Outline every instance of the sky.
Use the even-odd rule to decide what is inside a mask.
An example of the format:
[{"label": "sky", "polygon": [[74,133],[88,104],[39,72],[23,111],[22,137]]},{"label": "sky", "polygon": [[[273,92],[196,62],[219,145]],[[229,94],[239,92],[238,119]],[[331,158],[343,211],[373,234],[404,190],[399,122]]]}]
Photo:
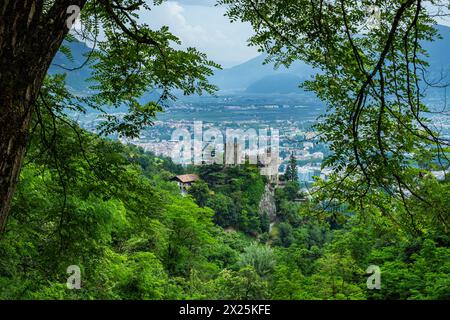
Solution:
[{"label": "sky", "polygon": [[[159,6],[153,6],[150,12],[146,11],[141,14],[142,21],[154,28],[159,28],[164,25],[169,26],[171,32],[179,38],[182,42],[184,47],[192,46],[207,54],[210,59],[219,63],[226,68],[245,62],[259,55],[256,48],[247,46],[247,40],[252,34],[252,29],[250,25],[239,22],[230,23],[229,19],[225,15],[225,8],[221,7],[215,6],[216,0],[177,0],[175,1],[168,1]],[[450,26],[449,18],[444,19],[438,19],[438,23]],[[433,7],[426,4],[429,10]]]},{"label": "sky", "polygon": [[[140,21],[147,24],[152,28],[160,29],[163,26],[168,26],[171,33],[178,37],[182,43],[182,48],[190,47],[194,47],[207,54],[209,59],[221,64],[225,69],[245,62],[256,57],[260,54],[255,47],[248,46],[247,40],[254,33],[249,23],[235,22],[231,23],[225,15],[226,9],[222,6],[215,6],[216,0],[169,0],[158,6],[151,6],[152,11],[144,10],[140,12]],[[450,26],[450,15],[444,18],[437,19],[438,23]],[[437,9],[425,3],[427,9],[435,12]],[[148,0],[149,4],[154,1]],[[444,12],[449,13],[448,9]],[[88,42],[87,45],[92,46]]]},{"label": "sky", "polygon": [[146,11],[141,14],[141,21],[146,23],[153,28],[159,28],[165,25],[169,26],[169,30],[182,41],[184,47],[194,46],[199,50],[206,53],[210,59],[221,64],[225,68],[239,64],[249,60],[259,55],[256,48],[247,46],[247,40],[252,34],[251,25],[238,22],[230,23],[229,19],[225,16],[225,8],[214,6],[216,0],[178,0],[176,1],[168,1],[159,6],[153,6],[151,11]]}]

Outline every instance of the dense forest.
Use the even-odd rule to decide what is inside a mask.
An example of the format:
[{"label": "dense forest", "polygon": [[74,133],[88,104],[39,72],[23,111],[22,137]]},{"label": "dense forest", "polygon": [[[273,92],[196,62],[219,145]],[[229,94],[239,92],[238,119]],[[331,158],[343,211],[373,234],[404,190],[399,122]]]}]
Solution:
[{"label": "dense forest", "polygon": [[[450,299],[450,240],[447,233],[437,225],[424,228],[422,236],[411,235],[395,223],[403,218],[394,211],[389,217],[376,212],[364,214],[336,207],[324,211],[311,200],[298,201],[298,187],[295,182],[288,182],[284,188],[275,189],[276,223],[270,232],[268,218],[258,214],[258,205],[268,180],[252,165],[225,167],[216,165],[187,169],[174,164],[170,159],[159,158],[136,147],[100,138],[83,130],[67,118],[59,118],[43,113],[41,121],[35,120],[35,130],[21,175],[21,179],[13,204],[7,231],[0,240],[0,299]],[[202,180],[192,186],[188,196],[182,196],[178,187],[170,178],[189,169],[196,169]],[[382,271],[382,290],[368,290],[366,268],[372,264],[378,265]],[[81,267],[81,290],[70,290],[66,287],[67,269],[71,264]],[[428,215],[417,206],[415,216],[425,222]],[[448,187],[446,194],[434,195],[449,206]],[[49,150],[44,141],[54,141],[55,150]],[[430,185],[438,183],[430,178]]]},{"label": "dense forest", "polygon": [[[117,0],[40,0],[32,1],[0,1],[0,183],[0,299],[450,299],[450,219],[449,142],[432,124],[428,115],[438,113],[426,105],[424,86],[446,86],[438,82],[430,84],[425,76],[428,56],[421,44],[438,39],[435,19],[421,0],[373,0],[384,11],[376,28],[360,31],[370,14],[367,1],[292,0],[221,0],[231,21],[250,23],[255,32],[248,43],[267,53],[267,60],[286,67],[301,60],[320,71],[302,86],[315,93],[328,109],[314,128],[332,152],[323,165],[333,170],[328,179],[317,179],[310,193],[302,193],[296,179],[294,158],[279,185],[261,175],[256,165],[244,164],[233,166],[213,165],[182,167],[165,158],[108,138],[112,134],[133,139],[181,94],[213,94],[217,88],[207,80],[220,66],[195,48],[180,48],[181,41],[165,27],[155,30],[138,20],[139,13],[165,1]],[[64,75],[47,75],[56,52],[72,57],[64,42],[81,38],[97,45],[86,57],[86,64],[92,65],[92,96],[76,96],[66,87]],[[85,113],[94,110],[104,115],[96,133],[86,131],[67,115],[72,111]],[[80,9],[84,32],[75,37],[67,26],[69,5]],[[195,173],[200,177],[184,196],[172,178],[182,173]],[[369,265],[381,269],[381,288],[368,288]],[[81,288],[67,287],[74,267],[80,268]],[[448,1],[432,0],[431,5],[449,9]],[[268,213],[260,203],[270,202],[273,209]],[[121,116],[109,112],[115,109],[125,110]],[[435,171],[443,172],[443,179],[436,178]]]}]

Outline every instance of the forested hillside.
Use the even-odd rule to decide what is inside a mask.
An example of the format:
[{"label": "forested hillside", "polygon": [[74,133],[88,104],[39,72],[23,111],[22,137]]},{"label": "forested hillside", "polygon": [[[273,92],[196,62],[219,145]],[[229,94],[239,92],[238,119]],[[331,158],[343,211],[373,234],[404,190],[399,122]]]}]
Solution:
[{"label": "forested hillside", "polygon": [[[450,299],[450,147],[448,98],[448,41],[450,28],[437,25],[449,16],[449,0],[376,0],[372,1],[276,0],[214,0],[228,20],[253,29],[245,45],[251,45],[262,55],[239,66],[220,72],[221,67],[208,54],[184,42],[165,25],[154,26],[143,18],[169,2],[162,0],[41,0],[1,2],[0,32],[0,299],[342,299]],[[215,146],[194,128],[192,166],[183,166],[122,141],[140,141],[144,130],[157,124],[157,114],[180,106],[191,118],[165,119],[172,131],[183,130],[183,143],[192,141],[187,128],[200,111],[230,127],[208,125],[209,132],[235,128],[248,130],[237,134],[235,163],[204,165],[221,152],[219,134],[214,135]],[[322,107],[302,113],[306,118],[322,113],[315,123],[298,122],[296,108],[310,107],[287,95],[298,88],[320,101]],[[241,91],[243,106],[231,96],[222,96],[219,108],[210,105],[215,98],[203,100],[200,108],[186,99],[175,105],[180,96],[211,97],[220,92],[219,84],[225,92]],[[315,164],[306,173],[320,171],[300,189],[298,165]],[[86,132],[73,116],[93,112],[98,116]],[[222,33],[206,28],[202,38],[228,44]],[[255,155],[257,165],[242,164],[236,150],[247,148],[249,157]],[[186,27],[182,5],[172,1],[171,13]],[[265,170],[271,175],[262,177],[260,169],[276,168],[283,159],[286,171]],[[176,138],[156,149],[167,155]],[[162,142],[158,137],[149,136],[143,147]],[[93,44],[95,48],[79,47],[78,40]],[[258,109],[252,93],[263,96]],[[270,117],[284,132],[272,130]],[[255,147],[253,130],[259,130],[257,151]],[[179,176],[184,173],[193,179],[183,183]],[[270,136],[260,134],[270,126]],[[272,110],[283,110],[279,119]],[[270,154],[270,163],[260,162]],[[192,150],[186,143],[182,152]],[[242,118],[232,118],[232,110]]]},{"label": "forested hillside", "polygon": [[[403,231],[395,223],[397,216],[364,215],[336,210],[321,211],[310,201],[297,201],[295,184],[276,191],[277,222],[269,233],[267,217],[258,215],[258,203],[267,182],[253,166],[227,167],[207,166],[196,169],[203,180],[192,187],[190,196],[181,196],[177,185],[169,179],[184,170],[167,159],[158,158],[138,148],[103,139],[82,130],[68,119],[47,113],[35,118],[35,129],[6,231],[0,240],[0,299],[355,299],[450,299],[450,239],[439,227],[423,229],[424,235],[418,237]],[[382,271],[383,290],[367,290],[365,268],[371,264],[379,265]],[[81,267],[81,290],[68,290],[66,269],[73,264]],[[448,192],[438,196],[448,205]],[[51,140],[55,142],[50,149],[45,143]]]}]

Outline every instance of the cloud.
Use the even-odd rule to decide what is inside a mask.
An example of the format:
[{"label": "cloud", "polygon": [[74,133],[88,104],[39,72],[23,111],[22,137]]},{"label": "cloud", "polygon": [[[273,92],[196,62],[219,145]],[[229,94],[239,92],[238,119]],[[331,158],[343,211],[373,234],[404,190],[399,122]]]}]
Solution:
[{"label": "cloud", "polygon": [[256,48],[249,48],[246,43],[252,32],[251,26],[241,23],[235,23],[231,24],[225,15],[225,9],[220,7],[210,6],[215,2],[206,0],[186,0],[182,1],[168,1],[159,6],[155,7],[149,12],[143,12],[140,19],[154,28],[159,28],[165,25],[169,27],[170,31],[182,41],[184,47],[194,47],[208,54],[209,58],[228,66],[235,64],[241,63],[258,55]]},{"label": "cloud", "polygon": [[211,7],[215,5],[216,1],[214,0],[178,0],[178,4],[179,3],[183,5],[192,5],[207,6]]}]

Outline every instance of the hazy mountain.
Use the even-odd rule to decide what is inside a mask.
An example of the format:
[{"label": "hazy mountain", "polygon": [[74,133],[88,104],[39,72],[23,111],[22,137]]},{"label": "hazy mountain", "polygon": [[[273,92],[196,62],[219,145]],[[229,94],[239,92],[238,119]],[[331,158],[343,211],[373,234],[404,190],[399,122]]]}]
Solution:
[{"label": "hazy mountain", "polygon": [[[72,59],[70,59],[60,51],[56,55],[49,70],[49,74],[61,73],[65,73],[67,86],[73,91],[77,93],[88,93],[90,84],[86,80],[90,78],[92,70],[88,65],[84,65],[88,56],[92,49],[82,42],[75,41],[73,42],[65,42],[63,45],[71,50]],[[70,71],[65,69],[76,69]]]},{"label": "hazy mountain", "polygon": [[[55,74],[66,74],[66,84],[72,92],[82,95],[92,94],[95,91],[89,88],[95,83],[86,81],[92,76],[93,71],[90,65],[86,63],[86,61],[90,54],[92,49],[82,42],[75,41],[73,42],[64,42],[64,46],[69,48],[71,51],[71,59],[61,52],[58,52],[53,61],[48,73],[52,75]],[[152,93],[147,93],[139,99],[142,102],[147,102],[150,100],[157,100],[160,96],[154,92]],[[126,109],[122,109],[122,111],[126,111]]]},{"label": "hazy mountain", "polygon": [[435,26],[442,37],[442,39],[437,39],[432,42],[427,42],[423,44],[424,48],[428,51],[429,55],[428,59],[434,69],[440,66],[450,66],[450,58],[449,54],[450,46],[450,27],[439,25]]},{"label": "hazy mountain", "polygon": [[[289,69],[281,66],[275,70],[273,63],[263,64],[267,56],[263,54],[242,64],[226,69],[216,71],[215,75],[210,77],[210,81],[218,86],[221,94],[241,93],[246,94],[276,93],[281,94],[303,92],[298,86],[302,81],[310,78],[315,72],[311,67],[302,62],[296,62],[291,65]],[[51,67],[49,73],[67,73],[67,84],[74,92],[88,93],[89,84],[84,81],[91,76],[91,70],[88,65],[81,69],[68,72],[56,65],[58,65],[68,68],[76,68],[82,65],[86,59],[85,55],[89,53],[91,49],[81,42],[73,42],[64,44],[72,50],[73,61],[71,61],[61,53],[57,54]],[[449,56],[450,48],[450,28],[445,26],[438,25],[437,28],[443,39],[438,39],[433,42],[428,42],[423,45],[429,53],[428,61],[430,62],[428,80],[433,81],[437,80],[443,73],[450,80],[450,60]]]},{"label": "hazy mountain", "polygon": [[[218,71],[210,80],[219,87],[222,93],[242,92],[249,93],[289,93],[302,92],[298,85],[316,72],[313,69],[302,62],[296,62],[288,69],[281,67],[275,70],[273,63],[262,65],[267,55],[262,55],[232,68]],[[441,70],[445,74],[449,74],[446,78],[450,79],[450,60],[449,56],[450,46],[450,28],[445,26],[438,25],[437,28],[442,37],[433,42],[428,42],[424,43],[424,47],[428,50],[430,63],[428,80],[437,80],[441,74]]]},{"label": "hazy mountain", "polygon": [[[314,73],[313,69],[302,62],[294,62],[288,70],[283,65],[276,69],[273,63],[263,64],[267,56],[263,54],[240,65],[227,69],[217,71],[214,76],[210,78],[211,82],[219,87],[221,92],[227,93],[232,92],[242,92],[248,89],[251,93],[261,91],[264,86],[269,93],[273,91],[269,84],[276,85],[273,92],[279,92],[279,88],[276,80],[277,78],[284,83],[289,82],[288,86],[292,89],[296,90],[300,81],[308,79]],[[298,81],[293,89],[292,85],[292,80]],[[263,86],[259,90],[257,86]]]},{"label": "hazy mountain", "polygon": [[424,44],[424,47],[427,51],[429,56],[426,60],[430,63],[430,67],[428,69],[429,73],[426,78],[429,81],[438,81],[441,77],[445,77],[443,82],[450,82],[450,28],[445,26],[438,25],[437,27],[438,31],[442,37],[442,39],[438,39],[433,42],[428,42]]},{"label": "hazy mountain", "polygon": [[245,91],[245,93],[254,94],[262,94],[271,93],[286,94],[296,92],[300,92],[299,84],[304,80],[298,76],[294,74],[284,73],[279,74],[275,74],[266,76],[256,81],[249,85]]}]

